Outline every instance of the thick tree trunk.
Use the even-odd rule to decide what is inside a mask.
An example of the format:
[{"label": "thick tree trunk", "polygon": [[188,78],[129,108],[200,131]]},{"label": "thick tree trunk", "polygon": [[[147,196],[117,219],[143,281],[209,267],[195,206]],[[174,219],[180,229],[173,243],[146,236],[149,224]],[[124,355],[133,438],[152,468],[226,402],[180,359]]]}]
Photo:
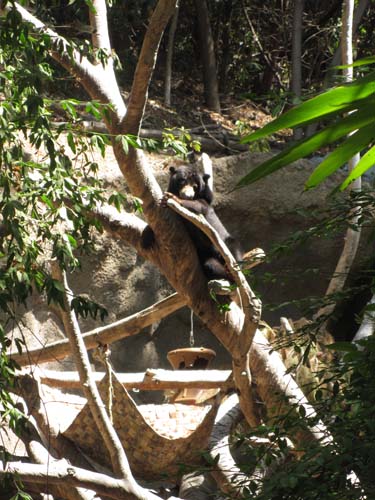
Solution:
[{"label": "thick tree trunk", "polygon": [[206,0],[195,0],[195,4],[197,13],[199,34],[199,43],[201,51],[204,85],[206,102],[209,109],[219,113],[221,112],[220,102],[218,89],[217,72],[214,42],[212,35],[211,26],[209,16],[208,8]]}]

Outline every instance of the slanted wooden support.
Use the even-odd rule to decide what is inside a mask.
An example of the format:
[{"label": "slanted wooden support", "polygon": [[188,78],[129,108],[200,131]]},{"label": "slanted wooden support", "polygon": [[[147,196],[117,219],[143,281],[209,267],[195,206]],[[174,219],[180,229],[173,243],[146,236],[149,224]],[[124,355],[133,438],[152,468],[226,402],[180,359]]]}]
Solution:
[{"label": "slanted wooden support", "polygon": [[[184,306],[185,302],[184,298],[175,293],[145,309],[128,317],[106,326],[100,327],[83,334],[83,339],[87,349],[91,349],[96,348],[99,344],[110,344],[120,339],[134,335],[138,333],[144,328],[158,321]],[[15,351],[8,355],[20,366],[35,365],[56,360],[63,359],[71,354],[71,351],[68,339],[63,339],[33,350],[23,352],[22,355]]]},{"label": "slanted wooden support", "polygon": [[[116,374],[117,378],[126,389],[153,390],[168,390],[190,388],[210,389],[215,388],[219,388],[225,391],[234,386],[231,370],[177,370],[149,369],[145,372],[137,373],[124,373]],[[37,374],[40,382],[51,387],[57,387],[63,389],[75,389],[80,388],[80,384],[78,372],[68,371],[61,372],[50,370],[44,370],[33,367],[33,374]],[[96,383],[100,382],[106,373],[102,372],[93,372],[92,375]]]}]

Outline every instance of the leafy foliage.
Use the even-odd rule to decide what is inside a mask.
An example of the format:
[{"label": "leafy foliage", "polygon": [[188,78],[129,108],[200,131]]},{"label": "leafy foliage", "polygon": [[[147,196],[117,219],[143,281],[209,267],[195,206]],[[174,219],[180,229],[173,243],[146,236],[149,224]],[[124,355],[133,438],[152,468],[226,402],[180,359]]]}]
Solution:
[{"label": "leafy foliage", "polygon": [[375,104],[375,73],[372,73],[351,83],[334,88],[311,99],[288,111],[261,129],[243,138],[244,143],[252,142],[263,138],[284,128],[296,128],[326,119],[334,121],[310,137],[305,138],[287,148],[269,160],[258,166],[238,182],[238,187],[247,185],[268,175],[297,160],[317,151],[321,147],[336,143],[340,139],[351,133],[314,171],[307,181],[305,187],[310,188],[315,187],[348,161],[352,157],[366,148],[370,147],[369,151],[362,158],[339,188],[344,189],[373,165],[375,133],[375,125],[372,111]]},{"label": "leafy foliage", "polygon": [[304,431],[304,426],[313,427],[319,422],[304,414],[299,417],[297,412],[279,416],[267,424],[251,430],[250,436],[244,429],[237,433],[234,443],[234,448],[240,450],[241,469],[251,478],[244,481],[243,486],[248,492],[248,497],[256,500],[285,499],[301,500],[326,499],[360,500],[374,496],[375,489],[372,473],[375,457],[373,446],[374,433],[373,424],[373,408],[375,401],[373,377],[375,354],[375,340],[371,337],[361,343],[362,350],[350,343],[344,342],[332,345],[332,349],[345,353],[340,362],[323,374],[321,390],[316,391],[314,405],[318,412],[317,418],[324,420],[334,438],[323,446],[317,442],[308,441],[297,450],[292,447],[288,437]]},{"label": "leafy foliage", "polygon": [[[47,61],[51,42],[46,34],[36,39],[27,25],[23,24],[15,10],[10,10],[7,16],[1,19],[0,34],[0,57],[2,97],[0,104],[0,308],[4,320],[0,332],[0,401],[2,409],[2,418],[7,418],[11,428],[17,430],[22,423],[22,413],[14,407],[9,393],[16,366],[5,354],[11,343],[7,333],[8,329],[16,324],[18,305],[24,305],[32,293],[44,293],[48,301],[62,304],[62,285],[51,277],[48,262],[55,258],[65,270],[72,271],[80,267],[79,255],[92,249],[92,229],[102,229],[99,223],[92,214],[97,203],[105,200],[102,187],[97,176],[97,164],[91,159],[95,147],[104,152],[105,139],[94,134],[89,137],[74,133],[74,122],[77,117],[76,108],[82,104],[74,99],[52,100],[44,96],[53,76],[53,70]],[[84,316],[88,314],[104,316],[106,311],[89,299],[81,298],[74,303],[75,311]],[[51,123],[52,110],[56,105],[62,108],[71,124],[64,137],[62,127],[53,127]],[[98,116],[102,116],[103,110],[93,102],[85,105],[87,109]],[[22,339],[15,339],[15,345],[20,352],[23,347]],[[23,493],[20,489],[17,494],[20,499]]]}]

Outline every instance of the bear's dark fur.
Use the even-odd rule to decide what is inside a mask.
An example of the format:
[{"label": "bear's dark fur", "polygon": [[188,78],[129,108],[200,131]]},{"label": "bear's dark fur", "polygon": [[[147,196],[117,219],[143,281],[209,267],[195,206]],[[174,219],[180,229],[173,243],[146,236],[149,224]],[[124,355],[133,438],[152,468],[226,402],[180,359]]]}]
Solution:
[{"label": "bear's dark fur", "polygon": [[[235,258],[238,262],[242,260],[243,254],[239,244],[230,234],[223,225],[211,205],[213,200],[213,194],[208,184],[209,175],[200,175],[196,169],[192,166],[183,166],[176,168],[171,166],[170,171],[171,175],[167,192],[163,199],[169,199],[171,193],[181,205],[186,208],[197,214],[203,214],[206,219],[210,224],[218,233],[221,239],[225,242],[232,252]],[[198,228],[193,224],[188,221],[184,220],[190,235],[196,247],[199,259],[205,274],[209,280],[216,279],[232,279],[226,268],[224,260],[219,252],[206,235]]]},{"label": "bear's dark fur", "polygon": [[[173,198],[184,207],[196,214],[202,214],[210,224],[218,233],[221,239],[225,242],[232,252],[235,259],[239,262],[242,260],[243,254],[239,244],[230,234],[223,225],[211,205],[213,200],[213,194],[207,182],[210,176],[206,174],[202,176],[193,166],[181,166],[177,168],[170,166],[170,178],[168,187],[168,191],[164,194],[163,202],[164,206],[169,198]],[[227,279],[232,280],[230,273],[228,273],[224,260],[218,251],[206,235],[192,223],[184,219],[186,227],[196,247],[199,260],[206,276],[209,280],[216,279]],[[142,236],[142,240],[144,248],[150,248],[154,241],[154,234],[148,225],[144,231]]]}]

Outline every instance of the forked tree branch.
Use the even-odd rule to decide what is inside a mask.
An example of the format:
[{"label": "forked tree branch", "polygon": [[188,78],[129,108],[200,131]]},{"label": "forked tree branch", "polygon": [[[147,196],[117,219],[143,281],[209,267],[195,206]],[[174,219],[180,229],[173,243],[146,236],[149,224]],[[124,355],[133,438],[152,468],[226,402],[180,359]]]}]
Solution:
[{"label": "forked tree branch", "polygon": [[[91,368],[88,356],[75,313],[71,310],[71,301],[72,293],[68,285],[65,272],[61,271],[57,264],[58,263],[52,262],[52,273],[54,278],[59,280],[62,284],[64,289],[64,310],[61,308],[61,314],[71,346],[73,356],[79,373],[81,385],[88,402],[89,407],[99,431],[103,438],[111,459],[115,475],[120,478],[123,490],[126,495],[132,495],[138,499],[153,500],[160,499],[158,497],[147,490],[138,485],[131,472],[127,457],[123,448],[120,440],[107,414],[101,397],[92,376]],[[68,469],[66,472],[66,479],[71,474]]]},{"label": "forked tree branch", "polygon": [[[20,436],[27,449],[28,455],[36,464],[45,465],[56,462],[57,450],[51,450],[50,444],[48,441],[48,449],[44,446],[36,429],[29,420],[26,426],[22,427]],[[45,485],[45,489],[49,493],[57,497],[61,497],[67,500],[99,500],[96,495],[95,491],[80,487],[71,486],[64,481],[54,484],[49,484],[49,478],[46,474],[44,481]],[[70,463],[66,457],[64,457],[66,464]],[[42,490],[44,489],[41,485]]]},{"label": "forked tree branch", "polygon": [[107,475],[72,466],[64,460],[60,460],[46,464],[34,464],[18,462],[9,462],[5,464],[0,461],[0,477],[4,477],[9,474],[13,475],[23,482],[34,483],[46,483],[46,478],[50,484],[59,484],[64,483],[70,486],[87,488],[95,491],[99,494],[117,500],[134,500],[134,498],[145,500],[151,498],[160,500],[160,498],[150,493],[141,495],[137,495],[129,490],[127,481],[121,478],[111,477]]},{"label": "forked tree branch", "polygon": [[216,230],[209,224],[203,216],[198,216],[183,207],[173,199],[168,199],[167,205],[180,215],[191,222],[206,234],[218,250],[223,257],[227,266],[235,281],[240,300],[240,306],[243,312],[243,321],[238,330],[238,336],[233,338],[233,341],[229,349],[232,357],[233,374],[240,397],[241,408],[246,418],[250,425],[257,425],[259,420],[252,396],[251,384],[250,361],[250,350],[254,336],[257,330],[261,314],[261,302],[254,294],[246,280],[238,264],[226,245],[220,237]]}]

